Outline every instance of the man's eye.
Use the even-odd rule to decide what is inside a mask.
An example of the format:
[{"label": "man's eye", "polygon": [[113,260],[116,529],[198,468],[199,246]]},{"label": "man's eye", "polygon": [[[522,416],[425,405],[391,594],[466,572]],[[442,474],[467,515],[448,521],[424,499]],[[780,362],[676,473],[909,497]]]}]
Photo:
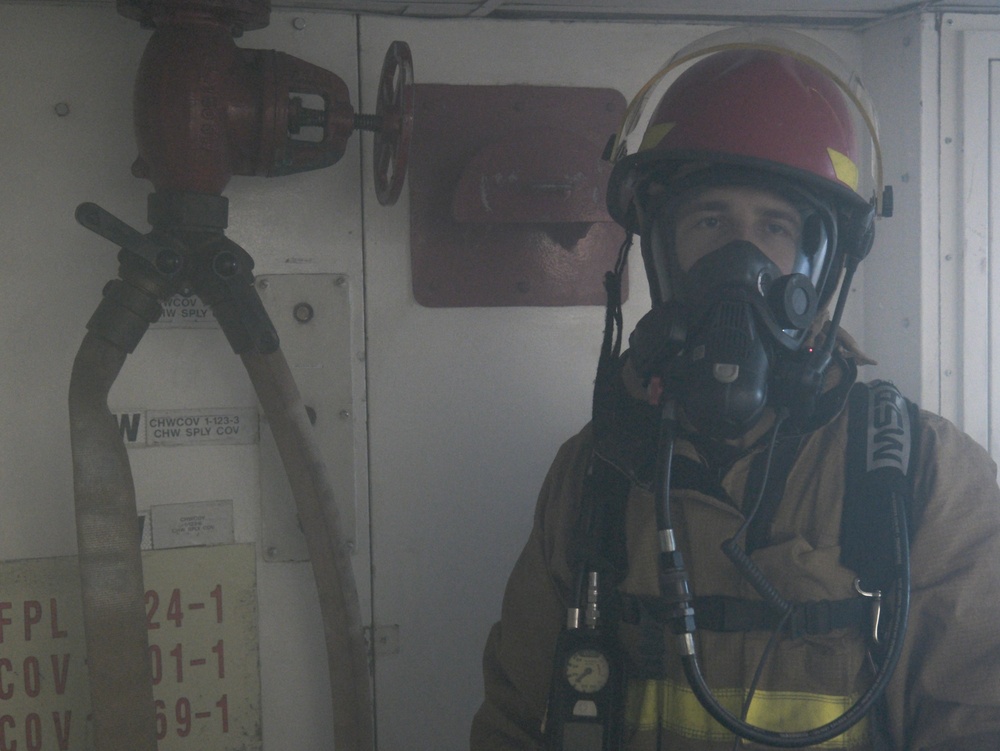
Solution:
[{"label": "man's eye", "polygon": [[709,229],[714,229],[720,227],[721,221],[718,217],[712,216],[704,217],[698,220],[695,225],[697,227]]}]

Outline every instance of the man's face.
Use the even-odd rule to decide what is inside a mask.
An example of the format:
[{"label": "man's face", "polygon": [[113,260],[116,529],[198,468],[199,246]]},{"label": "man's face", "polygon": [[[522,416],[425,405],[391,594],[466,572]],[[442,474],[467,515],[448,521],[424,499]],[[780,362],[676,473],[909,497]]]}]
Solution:
[{"label": "man's face", "polygon": [[674,220],[675,234],[674,246],[678,263],[683,271],[688,271],[696,261],[729,243],[738,240],[749,241],[762,251],[785,275],[792,273],[802,238],[803,222],[800,214],[792,204],[775,193],[765,189],[747,186],[716,186],[695,192],[678,206]]}]

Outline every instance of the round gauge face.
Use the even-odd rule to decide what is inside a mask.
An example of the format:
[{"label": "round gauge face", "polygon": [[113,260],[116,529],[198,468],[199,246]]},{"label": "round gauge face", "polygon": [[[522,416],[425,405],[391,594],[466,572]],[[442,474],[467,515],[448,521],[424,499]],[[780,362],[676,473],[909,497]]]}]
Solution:
[{"label": "round gauge face", "polygon": [[602,689],[607,683],[609,676],[609,664],[606,656],[597,650],[589,649],[581,649],[573,653],[568,659],[566,665],[566,677],[570,685],[577,691],[581,693],[593,693]]}]

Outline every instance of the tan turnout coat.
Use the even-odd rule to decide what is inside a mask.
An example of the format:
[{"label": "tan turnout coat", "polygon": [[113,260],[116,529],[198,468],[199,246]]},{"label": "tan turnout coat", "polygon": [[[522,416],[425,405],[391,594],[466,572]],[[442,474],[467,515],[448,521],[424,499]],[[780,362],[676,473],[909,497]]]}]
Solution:
[{"label": "tan turnout coat", "polygon": [[[912,545],[912,592],[909,630],[900,662],[887,691],[887,724],[894,749],[963,751],[1000,749],[1000,504],[995,465],[983,449],[945,419],[922,412],[915,489],[925,508]],[[567,564],[569,538],[579,507],[582,479],[593,439],[589,426],[561,447],[539,495],[532,532],[507,583],[500,621],[492,628],[484,654],[485,700],[472,723],[472,751],[527,751],[542,748],[541,727],[551,680],[554,643],[563,624],[573,575]],[[839,563],[847,419],[846,410],[805,438],[788,476],[786,490],[770,529],[770,545],[753,553],[754,560],[787,600],[840,600],[854,596],[854,574]],[[758,685],[748,719],[755,724],[791,731],[812,728],[841,714],[871,683],[864,636],[858,627],[778,642]],[[726,499],[689,489],[672,492],[673,518],[695,595],[724,595],[752,599],[758,597],[720,550],[720,543],[733,536],[745,518],[739,509],[749,469],[762,444],[717,474]],[[631,751],[721,751],[733,748],[733,737],[705,713],[687,686],[670,638],[666,674],[659,681],[630,677],[625,748]],[[707,682],[723,703],[737,712],[771,633],[765,631],[725,633],[697,631],[698,654]],[[629,572],[619,591],[639,595],[656,595],[657,534],[651,493],[633,484],[627,502],[626,526]],[[860,749],[873,747],[865,722],[822,747]],[[641,636],[638,626],[622,623],[619,641],[633,659]],[[675,453],[703,462],[691,444],[680,441]]]}]

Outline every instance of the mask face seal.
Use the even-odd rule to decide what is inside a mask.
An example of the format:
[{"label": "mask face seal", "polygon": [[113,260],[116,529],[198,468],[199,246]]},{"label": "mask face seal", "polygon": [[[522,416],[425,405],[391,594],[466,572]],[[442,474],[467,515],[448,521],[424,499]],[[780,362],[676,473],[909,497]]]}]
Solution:
[{"label": "mask face seal", "polygon": [[[637,369],[643,377],[667,376],[689,419],[704,433],[727,438],[737,437],[755,423],[768,403],[776,406],[792,397],[784,382],[809,360],[804,346],[819,312],[833,295],[841,268],[836,251],[837,221],[829,204],[778,176],[729,166],[711,169],[698,169],[643,188],[643,253],[655,306],[630,341]],[[770,247],[774,260],[744,234],[752,224],[742,224],[735,238],[699,257],[686,269],[681,268],[676,248],[679,218],[684,215],[683,206],[696,205],[707,190],[726,187],[755,189],[777,199],[801,219],[792,248],[778,244]],[[747,221],[741,190],[720,200],[719,209],[705,208],[707,218],[724,222]],[[759,203],[751,195],[749,209],[752,222],[774,210],[771,198]],[[706,197],[706,207],[715,207],[715,197]],[[670,331],[670,342],[656,341]]]}]

